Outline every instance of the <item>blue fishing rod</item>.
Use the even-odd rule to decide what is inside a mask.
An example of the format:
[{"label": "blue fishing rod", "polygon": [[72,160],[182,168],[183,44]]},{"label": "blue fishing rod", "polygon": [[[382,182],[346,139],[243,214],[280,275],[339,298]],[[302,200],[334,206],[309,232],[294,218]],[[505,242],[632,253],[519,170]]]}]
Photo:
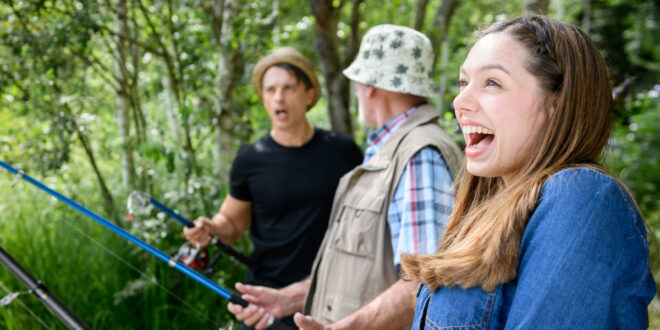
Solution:
[{"label": "blue fishing rod", "polygon": [[[11,173],[17,175],[16,181],[20,178],[26,181],[45,192],[51,195],[72,208],[90,218],[105,227],[150,253],[173,268],[193,279],[232,303],[237,304],[243,307],[247,307],[250,303],[238,295],[220,286],[206,277],[198,273],[175,258],[170,257],[166,254],[127,232],[123,229],[91,211],[74,201],[66,197],[19,170],[0,160],[0,167],[4,168]],[[275,330],[286,330],[292,328],[279,321],[281,320],[271,319],[273,321],[269,328]]]},{"label": "blue fishing rod", "polygon": [[[148,204],[152,205],[179,222],[183,225],[189,228],[194,228],[194,223],[180,215],[157,200],[153,197],[146,193],[138,191],[134,191],[129,194],[127,201],[127,208],[129,213],[127,218],[132,219],[135,207],[143,207]],[[210,243],[218,247],[236,260],[246,265],[247,267],[254,268],[254,266],[248,257],[228,245],[223,243],[219,238],[213,236]],[[202,265],[205,267],[192,267],[197,269],[202,268],[205,273],[212,273],[213,271],[212,266],[218,261],[222,254],[217,254],[207,265],[205,261],[198,264]],[[193,254],[193,260],[185,263],[190,266],[192,261],[195,265],[197,264],[194,260],[194,257],[198,255],[197,252],[191,253],[192,252],[179,251],[183,254]],[[182,256],[183,261],[189,259]]]}]

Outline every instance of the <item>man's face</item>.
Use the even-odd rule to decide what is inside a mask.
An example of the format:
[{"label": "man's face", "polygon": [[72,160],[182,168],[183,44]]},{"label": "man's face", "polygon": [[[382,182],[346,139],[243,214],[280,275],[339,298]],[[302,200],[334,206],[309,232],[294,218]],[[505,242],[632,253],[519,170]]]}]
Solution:
[{"label": "man's face", "polygon": [[306,90],[304,83],[298,80],[294,73],[280,67],[272,66],[264,73],[262,81],[262,97],[263,103],[271,119],[272,129],[277,130],[286,130],[298,127],[306,122],[305,114],[314,97],[314,89],[311,88]]}]

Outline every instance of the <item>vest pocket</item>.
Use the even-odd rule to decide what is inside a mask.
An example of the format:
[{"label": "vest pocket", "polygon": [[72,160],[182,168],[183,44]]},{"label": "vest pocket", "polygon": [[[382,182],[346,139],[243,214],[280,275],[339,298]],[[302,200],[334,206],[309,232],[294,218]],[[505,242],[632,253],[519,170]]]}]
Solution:
[{"label": "vest pocket", "polygon": [[321,318],[324,323],[329,324],[337,321],[351,314],[356,311],[361,307],[360,302],[344,295],[340,295],[329,293],[324,298],[321,314]]},{"label": "vest pocket", "polygon": [[380,210],[374,210],[381,207],[384,198],[362,198],[361,200],[344,206],[337,224],[332,243],[334,249],[341,252],[363,257],[374,258],[375,246],[377,239],[377,225],[379,220]]}]

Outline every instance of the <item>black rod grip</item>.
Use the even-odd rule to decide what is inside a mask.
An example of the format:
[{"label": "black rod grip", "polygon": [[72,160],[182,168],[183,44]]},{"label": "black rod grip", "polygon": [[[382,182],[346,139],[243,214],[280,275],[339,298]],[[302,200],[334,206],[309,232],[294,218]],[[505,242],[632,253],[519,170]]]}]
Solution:
[{"label": "black rod grip", "polygon": [[218,247],[226,253],[234,258],[238,261],[244,264],[248,267],[254,269],[254,266],[248,257],[236,250],[230,246],[225,244],[218,238],[214,237],[211,242],[214,245]]},{"label": "black rod grip", "polygon": [[[295,330],[295,328],[293,328],[285,324],[278,319],[276,319],[271,326],[266,329],[277,330]],[[249,305],[249,302],[245,300],[240,296],[234,293],[232,293],[232,295],[229,300],[232,303],[237,304],[245,308]]]}]

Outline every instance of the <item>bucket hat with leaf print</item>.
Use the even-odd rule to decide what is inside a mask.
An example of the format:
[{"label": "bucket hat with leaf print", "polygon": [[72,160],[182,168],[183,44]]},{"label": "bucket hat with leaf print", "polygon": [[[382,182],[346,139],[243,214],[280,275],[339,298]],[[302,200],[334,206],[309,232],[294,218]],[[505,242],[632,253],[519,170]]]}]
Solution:
[{"label": "bucket hat with leaf print", "polygon": [[373,27],[363,37],[358,54],[352,64],[343,71],[344,75],[353,81],[390,91],[431,98],[435,94],[430,76],[432,72],[433,52],[430,40],[423,34],[408,27],[386,24]]}]

